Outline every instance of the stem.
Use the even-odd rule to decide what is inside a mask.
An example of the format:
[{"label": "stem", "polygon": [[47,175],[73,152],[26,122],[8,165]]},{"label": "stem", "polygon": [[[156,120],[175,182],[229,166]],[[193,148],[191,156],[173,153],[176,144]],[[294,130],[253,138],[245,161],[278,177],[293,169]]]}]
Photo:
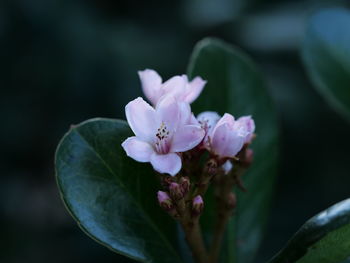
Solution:
[{"label": "stem", "polygon": [[215,160],[211,159],[206,163],[206,164],[198,181],[198,184],[193,193],[193,197],[200,195],[204,198],[204,196],[209,186],[211,179],[216,175],[217,171],[217,164]]},{"label": "stem", "polygon": [[192,255],[196,263],[207,263],[208,256],[207,253],[203,240],[201,230],[198,219],[195,219],[188,222],[181,222],[181,224],[185,233],[186,239],[189,246],[192,252]]},{"label": "stem", "polygon": [[208,262],[214,263],[218,262],[219,256],[224,235],[227,223],[230,217],[231,212],[230,214],[226,212],[221,215],[218,216],[215,228],[215,231],[212,242],[212,245],[210,249],[210,261]]},{"label": "stem", "polygon": [[215,191],[217,206],[217,212],[218,210],[216,222],[215,229],[210,249],[209,262],[212,263],[216,263],[218,262],[221,249],[222,242],[227,224],[232,213],[233,207],[230,207],[229,200],[228,202],[228,197],[232,190],[235,181],[230,176],[221,174],[218,178]]},{"label": "stem", "polygon": [[206,174],[202,177],[205,177],[204,180],[200,180],[200,181],[193,194],[193,197],[200,195],[204,198],[204,196],[209,186],[209,183],[212,176]]},{"label": "stem", "polygon": [[186,206],[185,201],[186,200],[182,199],[178,201],[176,205],[177,209],[176,209],[180,216],[180,217],[185,218],[186,216]]}]

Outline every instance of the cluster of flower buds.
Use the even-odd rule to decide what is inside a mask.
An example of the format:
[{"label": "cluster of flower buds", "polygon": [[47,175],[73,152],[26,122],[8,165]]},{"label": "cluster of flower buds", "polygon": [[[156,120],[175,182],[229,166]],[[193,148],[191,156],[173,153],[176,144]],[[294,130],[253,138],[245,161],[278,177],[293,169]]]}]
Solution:
[{"label": "cluster of flower buds", "polygon": [[[203,199],[200,195],[196,195],[193,199],[189,193],[190,189],[190,182],[188,177],[180,177],[178,182],[172,181],[165,179],[165,181],[169,183],[164,187],[167,191],[158,191],[157,196],[160,206],[172,216],[175,218],[185,217],[189,215],[192,216],[197,217],[202,213],[204,205]],[[188,215],[184,215],[187,213]]]},{"label": "cluster of flower buds", "polygon": [[[235,166],[248,167],[252,161],[253,153],[249,146],[255,136],[255,124],[251,116],[244,116],[237,119],[227,112],[222,116],[215,112],[209,111],[200,113],[197,117],[192,113],[190,105],[201,93],[206,83],[202,78],[198,77],[189,82],[187,75],[175,76],[164,82],[160,76],[153,70],[148,69],[139,72],[142,88],[146,98],[151,104],[139,97],[127,104],[125,108],[126,117],[129,125],[135,135],[126,139],[121,145],[128,156],[139,162],[149,162],[152,166],[163,178],[167,178],[163,185],[165,191],[158,191],[158,200],[162,208],[167,211],[175,217],[181,215],[181,207],[184,202],[187,209],[190,205],[193,215],[199,215],[203,209],[203,196],[210,180],[219,172],[225,175],[229,175]],[[209,156],[205,166],[207,177],[198,175],[200,159],[206,151]],[[235,196],[229,195],[231,207],[235,206]],[[197,173],[196,181],[190,186],[189,178],[184,176],[195,177]]]}]

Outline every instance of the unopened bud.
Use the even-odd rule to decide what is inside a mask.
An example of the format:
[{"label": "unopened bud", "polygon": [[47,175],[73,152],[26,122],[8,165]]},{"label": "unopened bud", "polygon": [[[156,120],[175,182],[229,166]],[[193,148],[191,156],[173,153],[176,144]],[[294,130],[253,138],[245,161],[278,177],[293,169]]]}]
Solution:
[{"label": "unopened bud", "polygon": [[183,195],[186,195],[188,192],[190,188],[190,181],[188,177],[181,177],[180,180],[180,184]]},{"label": "unopened bud", "polygon": [[192,210],[194,215],[200,215],[202,212],[204,207],[204,203],[202,197],[199,195],[198,195],[193,199],[192,206]]},{"label": "unopened bud", "polygon": [[230,209],[234,209],[236,207],[237,203],[236,195],[234,193],[230,192],[227,198],[227,208]]},{"label": "unopened bud", "polygon": [[158,201],[160,205],[164,210],[169,211],[173,209],[174,207],[173,203],[168,193],[162,191],[158,191],[157,194]]},{"label": "unopened bud", "polygon": [[169,188],[170,196],[175,200],[179,200],[183,198],[184,196],[184,194],[181,187],[178,183],[174,183],[174,182],[170,184]]},{"label": "unopened bud", "polygon": [[221,167],[223,170],[225,175],[229,174],[231,171],[233,167],[233,165],[231,161],[229,160],[227,160]]}]

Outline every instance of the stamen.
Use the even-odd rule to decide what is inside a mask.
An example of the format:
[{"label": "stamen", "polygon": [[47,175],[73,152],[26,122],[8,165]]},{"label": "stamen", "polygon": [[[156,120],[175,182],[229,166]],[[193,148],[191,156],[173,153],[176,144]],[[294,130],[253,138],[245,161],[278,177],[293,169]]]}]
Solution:
[{"label": "stamen", "polygon": [[169,132],[166,127],[164,122],[162,122],[161,126],[157,130],[158,132],[156,133],[157,141],[155,144],[156,151],[159,153],[163,154],[168,153],[170,147],[167,139],[170,133]]},{"label": "stamen", "polygon": [[207,132],[211,127],[212,126],[208,124],[209,122],[209,120],[207,119],[202,119],[204,120],[199,121],[200,126],[201,124],[202,129],[203,129]]}]

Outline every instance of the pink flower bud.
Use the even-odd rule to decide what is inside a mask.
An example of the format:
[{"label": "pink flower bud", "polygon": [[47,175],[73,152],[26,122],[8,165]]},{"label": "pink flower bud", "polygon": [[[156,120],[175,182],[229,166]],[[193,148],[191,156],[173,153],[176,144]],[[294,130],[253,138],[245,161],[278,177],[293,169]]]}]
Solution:
[{"label": "pink flower bud", "polygon": [[196,215],[200,215],[202,212],[204,207],[204,203],[202,197],[199,195],[198,195],[193,199],[192,206],[192,210],[195,216]]},{"label": "pink flower bud", "polygon": [[231,161],[229,160],[227,160],[221,167],[223,170],[225,175],[229,174],[231,171],[233,167],[233,165]]},{"label": "pink flower bud", "polygon": [[157,194],[158,201],[160,205],[164,210],[169,211],[173,209],[174,207],[173,203],[168,193],[162,191],[158,191]]},{"label": "pink flower bud", "polygon": [[186,195],[188,192],[190,188],[190,181],[188,177],[181,177],[180,180],[180,184],[183,195]]},{"label": "pink flower bud", "polygon": [[170,196],[175,200],[179,200],[183,198],[184,196],[184,192],[183,194],[182,188],[178,183],[174,183],[174,182],[170,184],[169,188]]}]

